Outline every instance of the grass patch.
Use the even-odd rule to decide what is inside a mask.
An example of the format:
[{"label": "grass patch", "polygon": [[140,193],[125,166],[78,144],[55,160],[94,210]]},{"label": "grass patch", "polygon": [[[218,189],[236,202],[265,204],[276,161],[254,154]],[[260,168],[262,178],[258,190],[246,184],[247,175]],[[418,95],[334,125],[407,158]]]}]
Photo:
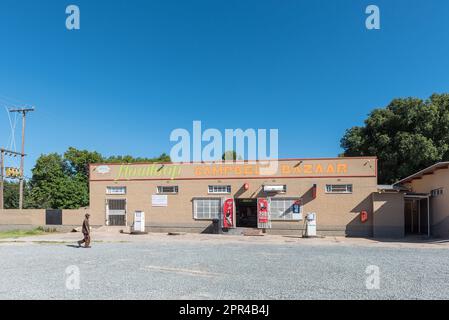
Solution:
[{"label": "grass patch", "polygon": [[43,235],[49,233],[56,232],[56,229],[39,227],[31,230],[16,230],[4,231],[0,231],[0,239],[15,238],[13,239],[18,238],[32,236]]}]

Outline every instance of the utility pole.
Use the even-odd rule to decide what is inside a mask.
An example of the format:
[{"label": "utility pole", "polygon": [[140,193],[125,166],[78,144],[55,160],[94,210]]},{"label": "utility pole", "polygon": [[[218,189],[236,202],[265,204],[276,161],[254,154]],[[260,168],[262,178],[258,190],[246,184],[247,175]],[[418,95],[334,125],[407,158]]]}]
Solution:
[{"label": "utility pole", "polygon": [[26,115],[29,111],[30,112],[34,111],[34,108],[19,108],[15,109],[11,109],[8,111],[13,112],[21,113],[22,115],[22,136],[21,155],[20,174],[21,174],[19,182],[19,209],[23,209],[23,191],[24,169],[24,155],[25,133]]},{"label": "utility pole", "polygon": [[4,151],[2,148],[0,151],[0,210],[3,210],[4,208]]},{"label": "utility pole", "polygon": [[4,209],[4,184],[5,172],[4,174],[5,164],[4,166],[5,155],[14,156],[18,156],[16,155],[22,156],[27,156],[24,154],[1,148],[0,149],[0,210]]}]

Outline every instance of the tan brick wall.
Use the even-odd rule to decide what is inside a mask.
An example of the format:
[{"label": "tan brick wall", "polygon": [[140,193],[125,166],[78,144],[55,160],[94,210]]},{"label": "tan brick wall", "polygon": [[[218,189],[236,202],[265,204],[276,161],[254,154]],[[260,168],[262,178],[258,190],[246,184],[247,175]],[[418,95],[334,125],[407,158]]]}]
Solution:
[{"label": "tan brick wall", "polygon": [[[14,209],[9,209],[7,210],[0,210],[0,225],[23,226],[45,226],[46,221],[46,214],[44,209],[26,209],[22,210]],[[62,210],[62,222],[64,226],[78,226],[82,224],[84,216],[87,211],[86,209],[77,209],[73,210]]]},{"label": "tan brick wall", "polygon": [[41,226],[45,225],[45,210],[41,209],[24,210],[8,209],[6,210],[0,210],[0,225],[24,225]]},{"label": "tan brick wall", "polygon": [[[195,173],[191,163],[183,165],[184,170],[178,180],[160,180],[137,178],[128,180],[118,179],[108,180],[106,176],[92,172],[101,165],[93,165],[91,169],[92,178],[90,182],[90,211],[92,224],[104,224],[106,220],[106,199],[123,198],[127,200],[127,217],[128,225],[132,224],[134,210],[143,210],[146,214],[146,225],[153,227],[173,227],[196,228],[200,231],[211,223],[209,221],[195,220],[193,216],[192,199],[196,197],[212,197],[254,198],[267,196],[262,190],[263,184],[287,185],[287,192],[283,194],[278,194],[273,197],[292,197],[301,199],[304,205],[303,212],[317,212],[318,230],[329,231],[336,231],[342,234],[368,236],[372,235],[372,193],[377,191],[376,162],[375,158],[361,159],[343,158],[345,159],[309,160],[303,162],[299,160],[282,162],[278,173],[271,177],[251,176],[236,178],[209,176],[192,179],[188,178]],[[346,164],[347,171],[337,176],[329,175],[325,172],[318,174],[314,171],[313,175],[300,173],[296,176],[288,175],[286,169],[282,172],[282,165],[287,165],[292,168],[308,165],[315,171],[317,167],[327,168],[328,163],[334,164],[335,168],[339,165]],[[168,195],[168,207],[151,207],[151,196],[156,193],[157,185],[178,185],[179,193],[175,195]],[[325,184],[353,184],[353,194],[325,194]],[[281,222],[273,221],[273,232],[287,230],[301,230],[303,222]],[[232,195],[208,195],[208,185],[231,185]],[[125,186],[127,190],[127,195],[106,195],[107,186]],[[368,211],[370,219],[367,223],[361,224],[359,215],[362,210]],[[119,166],[107,165],[111,170],[108,175],[110,179],[117,171]],[[317,184],[317,199],[312,199],[311,188],[313,184]],[[245,183],[249,183],[249,191],[242,188]]]},{"label": "tan brick wall", "polygon": [[90,210],[82,208],[81,209],[65,210],[62,211],[62,222],[64,226],[81,226],[85,216],[85,214]]},{"label": "tan brick wall", "polygon": [[404,193],[373,193],[373,236],[380,238],[399,238],[404,237],[405,228],[404,227]]}]

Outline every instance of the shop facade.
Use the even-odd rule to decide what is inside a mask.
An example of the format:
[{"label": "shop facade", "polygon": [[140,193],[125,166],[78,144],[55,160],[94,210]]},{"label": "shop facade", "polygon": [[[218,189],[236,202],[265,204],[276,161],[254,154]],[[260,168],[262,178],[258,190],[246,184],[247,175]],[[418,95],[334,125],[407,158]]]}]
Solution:
[{"label": "shop facade", "polygon": [[300,235],[304,227],[305,216],[309,213],[316,213],[318,234],[328,235],[373,236],[373,193],[377,192],[377,159],[373,157],[353,158],[289,159],[266,162],[167,163],[129,164],[91,164],[90,169],[90,209],[92,224],[115,226],[133,226],[136,212],[144,212],[146,230],[154,232],[180,231],[191,232],[211,232],[214,221],[219,220],[220,226],[227,229],[242,228],[264,229],[267,233]]}]

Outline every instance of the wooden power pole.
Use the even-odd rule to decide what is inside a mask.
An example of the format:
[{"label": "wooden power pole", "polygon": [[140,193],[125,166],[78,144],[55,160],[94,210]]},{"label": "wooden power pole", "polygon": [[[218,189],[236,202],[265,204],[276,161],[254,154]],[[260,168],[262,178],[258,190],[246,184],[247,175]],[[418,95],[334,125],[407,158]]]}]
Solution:
[{"label": "wooden power pole", "polygon": [[29,111],[30,112],[34,111],[34,108],[19,108],[15,109],[11,109],[8,111],[13,112],[17,112],[22,114],[22,135],[21,156],[20,173],[19,188],[19,209],[23,209],[23,191],[24,169],[24,153],[25,135],[26,115]]},{"label": "wooden power pole", "polygon": [[3,210],[4,208],[4,151],[2,148],[0,151],[0,210]]}]

